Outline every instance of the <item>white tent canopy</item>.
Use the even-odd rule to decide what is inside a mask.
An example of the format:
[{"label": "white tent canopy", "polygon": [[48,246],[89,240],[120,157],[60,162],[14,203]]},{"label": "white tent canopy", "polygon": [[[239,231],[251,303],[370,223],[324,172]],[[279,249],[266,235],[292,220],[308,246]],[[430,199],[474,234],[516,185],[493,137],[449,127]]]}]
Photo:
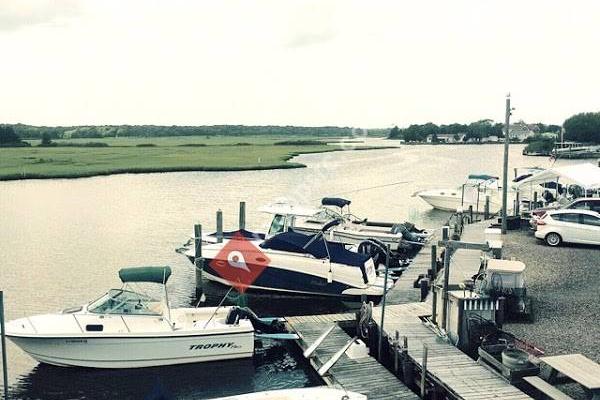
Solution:
[{"label": "white tent canopy", "polygon": [[558,180],[564,184],[578,185],[588,190],[600,189],[600,168],[590,163],[586,163],[582,164],[572,165],[548,169],[533,175],[519,182],[516,188],[521,188],[528,184],[540,184]]}]

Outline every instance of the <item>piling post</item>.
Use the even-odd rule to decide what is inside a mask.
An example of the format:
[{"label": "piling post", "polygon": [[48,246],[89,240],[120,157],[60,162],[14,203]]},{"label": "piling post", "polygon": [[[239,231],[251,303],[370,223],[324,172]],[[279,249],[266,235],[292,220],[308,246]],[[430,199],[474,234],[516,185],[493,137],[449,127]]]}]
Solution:
[{"label": "piling post", "polygon": [[473,223],[473,206],[471,205],[469,205],[469,224]]},{"label": "piling post", "polygon": [[421,398],[423,399],[425,398],[426,390],[426,382],[427,368],[428,348],[426,343],[423,343],[423,349],[422,366],[421,379],[420,386]]},{"label": "piling post", "polygon": [[517,191],[516,194],[515,202],[514,213],[515,216],[519,216],[520,214],[520,198],[519,191]]},{"label": "piling post", "polygon": [[384,282],[384,286],[382,304],[381,316],[380,333],[378,343],[378,358],[381,359],[382,344],[382,340],[384,332],[384,321],[386,302],[387,286],[389,271],[390,249],[389,243],[386,247],[386,260]]},{"label": "piling post", "polygon": [[531,211],[537,208],[538,200],[538,192],[536,191],[534,191],[533,196],[533,207],[530,207],[530,211]]},{"label": "piling post", "polygon": [[217,243],[222,243],[223,241],[223,214],[221,210],[219,209],[216,213],[216,228],[217,232],[216,233]]},{"label": "piling post", "polygon": [[408,356],[408,339],[405,335],[403,338],[402,359],[402,370],[403,374],[402,378],[406,386],[411,387],[414,385],[414,367]]},{"label": "piling post", "polygon": [[437,325],[437,289],[436,291],[435,279],[434,282],[432,286],[432,316],[431,320],[434,325]]},{"label": "piling post", "polygon": [[240,230],[244,230],[246,226],[246,203],[242,200],[239,204],[239,228]]},{"label": "piling post", "polygon": [[436,246],[435,244],[431,246],[431,268],[432,272],[431,277],[433,281],[437,275],[437,244]]},{"label": "piling post", "polygon": [[505,320],[506,310],[506,298],[502,296],[497,299],[498,303],[498,306],[496,314],[496,321],[497,326],[501,329]]},{"label": "piling post", "polygon": [[397,330],[395,331],[394,348],[394,370],[396,375],[398,375],[399,367],[399,349],[400,343],[399,331]]},{"label": "piling post", "polygon": [[421,302],[425,301],[429,291],[429,279],[425,278],[423,278],[419,281],[420,285],[420,290]]},{"label": "piling post", "polygon": [[445,241],[449,240],[449,234],[450,228],[447,224],[446,226],[442,227],[442,240]]},{"label": "piling post", "polygon": [[4,310],[3,291],[0,291],[0,331],[1,329],[0,338],[0,345],[2,349],[2,364],[3,374],[4,396],[5,400],[8,400],[8,376],[7,365],[6,346],[5,331],[4,314]]},{"label": "piling post", "polygon": [[449,276],[450,263],[451,251],[452,251],[448,245],[446,245],[444,255],[444,277],[442,298],[443,302],[442,309],[442,318],[441,325],[443,330],[446,330],[447,311],[448,303]]},{"label": "piling post", "polygon": [[484,207],[483,218],[485,220],[489,219],[490,215],[489,206],[489,202],[490,200],[489,195],[486,194],[485,199]]},{"label": "piling post", "polygon": [[200,224],[194,224],[194,236],[195,252],[194,259],[195,271],[196,293],[196,298],[200,299],[203,294],[203,273],[204,261],[202,257],[202,228]]}]

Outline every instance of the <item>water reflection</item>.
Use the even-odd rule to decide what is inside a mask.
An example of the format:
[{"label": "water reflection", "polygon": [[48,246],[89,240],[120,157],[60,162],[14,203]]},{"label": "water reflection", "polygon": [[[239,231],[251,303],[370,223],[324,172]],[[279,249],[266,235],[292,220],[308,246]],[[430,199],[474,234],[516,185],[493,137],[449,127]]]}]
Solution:
[{"label": "water reflection", "polygon": [[234,395],[243,392],[252,392],[263,387],[282,388],[294,385],[299,387],[320,384],[320,380],[310,371],[298,364],[296,350],[288,345],[264,340],[262,348],[258,348],[254,357],[250,359],[171,366],[156,368],[146,368],[126,370],[112,370],[81,368],[63,368],[42,364],[38,364],[27,374],[19,378],[12,388],[10,398],[27,400],[32,399],[86,399],[90,400],[111,398],[156,400],[161,399],[201,399],[211,397]]},{"label": "water reflection", "polygon": [[[436,187],[458,186],[469,173],[482,172],[500,175],[502,163],[502,145],[476,146],[407,146],[398,149],[304,155],[298,158],[309,168],[288,170],[233,172],[198,172],[109,176],[70,180],[0,182],[0,286],[5,292],[6,318],[11,319],[59,310],[69,306],[83,304],[110,288],[120,285],[116,272],[122,267],[140,265],[170,265],[174,271],[168,286],[173,307],[194,304],[194,269],[187,259],[174,251],[191,236],[193,223],[201,222],[206,230],[214,230],[215,210],[223,209],[225,230],[236,229],[238,201],[247,201],[247,221],[250,229],[262,229],[271,217],[257,211],[259,207],[281,196],[300,202],[313,203],[324,196],[349,192],[354,214],[377,220],[409,220],[422,227],[437,227],[446,221],[448,214],[434,210],[412,194],[418,190]],[[293,349],[278,347],[259,360],[230,362],[123,371],[65,369],[39,365],[13,345],[8,343],[9,375],[16,399],[115,398],[136,398],[165,395],[183,399],[204,398],[255,390],[312,385],[315,381]],[[348,311],[354,307],[336,300],[280,296],[261,296],[248,294],[246,301],[260,316],[271,316]],[[521,156],[522,146],[512,146],[510,158],[511,166],[538,165],[548,167],[547,160]],[[218,304],[226,289],[207,284],[208,305]],[[382,186],[392,182],[406,182],[395,186]]]}]

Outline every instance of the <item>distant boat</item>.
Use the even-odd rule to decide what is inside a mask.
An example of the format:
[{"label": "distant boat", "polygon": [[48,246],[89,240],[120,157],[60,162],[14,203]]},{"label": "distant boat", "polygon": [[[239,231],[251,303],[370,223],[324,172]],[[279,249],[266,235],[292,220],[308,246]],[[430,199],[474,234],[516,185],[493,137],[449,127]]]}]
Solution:
[{"label": "distant boat", "polygon": [[588,145],[580,143],[572,142],[565,142],[563,143],[557,143],[557,145],[552,151],[552,155],[556,158],[571,159],[594,158],[600,158],[600,145]]},{"label": "distant boat", "polygon": [[[153,267],[123,268],[118,273],[124,285],[119,289],[112,289],[99,298],[85,305],[65,310],[59,313],[34,316],[11,321],[6,324],[6,336],[37,361],[58,366],[72,366],[102,368],[136,368],[252,357],[254,349],[254,327],[249,319],[239,319],[238,307],[169,308],[166,284],[171,272],[170,267]],[[158,299],[133,290],[130,285],[137,282],[161,284],[164,288],[164,298]]]},{"label": "distant boat", "polygon": [[502,207],[502,190],[500,186],[498,177],[484,174],[473,174],[468,176],[464,184],[456,188],[424,190],[415,194],[436,209],[454,212],[461,208],[466,213],[472,205],[473,212],[481,214],[485,212],[486,197],[489,196],[489,213],[494,214],[500,211]]},{"label": "distant boat", "polygon": [[367,400],[367,396],[354,392],[350,392],[345,390],[323,387],[315,387],[311,388],[307,388],[289,389],[266,391],[219,398],[214,400]]},{"label": "distant boat", "polygon": [[384,246],[389,245],[392,252],[403,252],[410,258],[425,244],[432,234],[424,230],[418,229],[410,222],[382,222],[372,221],[367,218],[359,218],[350,212],[350,200],[334,197],[322,198],[320,207],[299,206],[291,203],[284,199],[279,200],[260,208],[260,211],[273,215],[267,237],[292,229],[297,232],[309,234],[314,234],[324,231],[328,240],[349,244],[360,244],[370,240],[378,242]]}]

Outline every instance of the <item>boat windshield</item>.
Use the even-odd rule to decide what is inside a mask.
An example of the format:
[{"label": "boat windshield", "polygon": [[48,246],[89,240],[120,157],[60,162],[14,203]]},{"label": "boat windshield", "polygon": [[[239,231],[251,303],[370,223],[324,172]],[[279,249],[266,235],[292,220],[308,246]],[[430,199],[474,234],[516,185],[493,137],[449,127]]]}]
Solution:
[{"label": "boat windshield", "polygon": [[155,315],[162,315],[162,302],[146,295],[123,289],[110,289],[105,295],[89,304],[87,308],[89,312],[101,314]]}]

